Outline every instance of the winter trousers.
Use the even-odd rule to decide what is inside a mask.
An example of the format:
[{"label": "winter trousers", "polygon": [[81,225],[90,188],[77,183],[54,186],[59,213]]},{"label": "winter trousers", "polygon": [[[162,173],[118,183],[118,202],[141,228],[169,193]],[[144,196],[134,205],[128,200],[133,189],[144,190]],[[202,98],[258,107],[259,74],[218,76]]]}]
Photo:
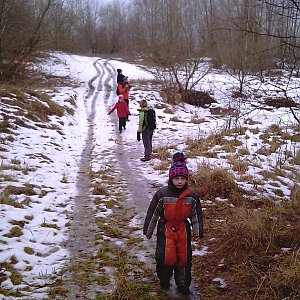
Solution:
[{"label": "winter trousers", "polygon": [[125,130],[126,126],[126,118],[123,118],[119,117],[119,131],[121,132],[124,127]]},{"label": "winter trousers", "polygon": [[[128,107],[129,110],[129,100],[128,99],[124,99],[124,100],[126,103]],[[126,119],[127,121],[129,116],[127,114]]]},{"label": "winter trousers", "polygon": [[[185,222],[184,227],[185,232],[184,236],[178,236],[178,240],[182,243],[175,245],[176,250],[172,249],[168,249],[168,245],[166,236],[168,235],[167,230],[168,232],[167,224],[163,220],[159,220],[157,230],[157,241],[155,257],[156,259],[156,269],[157,275],[162,285],[168,285],[173,274],[174,273],[175,282],[177,286],[185,287],[189,287],[191,283],[191,275],[192,257],[191,236],[191,232],[190,225],[188,221]],[[186,256],[184,260],[185,264],[183,266],[181,262],[183,259],[178,257],[180,251],[179,247],[184,248],[184,252]],[[170,255],[174,255],[174,265],[168,265],[167,260]]]},{"label": "winter trousers", "polygon": [[145,128],[143,132],[142,130],[142,139],[144,147],[144,155],[146,158],[150,158],[152,153],[152,139],[154,130],[149,129]]}]

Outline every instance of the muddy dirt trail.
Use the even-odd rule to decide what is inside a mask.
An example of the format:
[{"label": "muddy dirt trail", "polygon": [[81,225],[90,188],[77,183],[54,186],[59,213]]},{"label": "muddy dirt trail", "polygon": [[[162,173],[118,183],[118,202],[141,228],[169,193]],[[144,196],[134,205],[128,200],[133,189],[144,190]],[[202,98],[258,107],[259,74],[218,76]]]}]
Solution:
[{"label": "muddy dirt trail", "polygon": [[[70,238],[66,244],[71,256],[71,263],[83,261],[87,259],[98,251],[99,246],[96,242],[97,228],[95,220],[95,213],[92,198],[90,194],[91,182],[89,175],[92,157],[96,155],[95,153],[95,128],[97,120],[97,113],[96,109],[100,100],[107,111],[109,106],[108,99],[113,96],[115,99],[116,74],[115,69],[110,65],[109,61],[100,59],[94,62],[94,67],[96,71],[96,75],[89,80],[85,100],[86,111],[88,120],[88,129],[85,146],[81,154],[81,159],[79,165],[79,172],[77,178],[77,195],[74,199],[74,209],[73,220],[71,228]],[[141,175],[145,164],[140,161],[141,153],[140,148],[131,145],[130,152],[126,151],[121,135],[115,130],[115,135],[116,144],[113,149],[107,148],[101,155],[108,153],[114,155],[119,167],[120,180],[125,181],[127,186],[129,204],[133,206],[136,210],[141,221],[143,220],[150,201],[157,187],[154,183],[147,180]],[[72,270],[64,277],[65,286],[69,292],[67,299],[95,299],[99,291],[97,285],[88,285],[82,288],[82,280],[76,280],[80,275],[80,270]],[[174,281],[171,289],[167,294],[169,299],[200,299],[195,292],[195,287],[192,286],[193,295],[187,297],[183,297],[176,292]],[[155,239],[143,243],[146,248],[145,252],[154,253]],[[111,118],[107,116],[109,122],[113,122],[117,129],[117,118]],[[152,260],[153,268],[153,273],[156,270]]]}]

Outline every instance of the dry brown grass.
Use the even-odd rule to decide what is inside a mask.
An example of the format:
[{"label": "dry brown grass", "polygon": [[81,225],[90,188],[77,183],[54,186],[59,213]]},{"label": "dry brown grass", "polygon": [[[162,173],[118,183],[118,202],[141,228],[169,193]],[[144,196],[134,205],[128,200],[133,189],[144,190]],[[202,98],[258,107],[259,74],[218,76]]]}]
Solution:
[{"label": "dry brown grass", "polygon": [[254,119],[249,118],[245,120],[245,124],[252,125],[262,124],[261,123],[261,122],[253,120]]},{"label": "dry brown grass", "polygon": [[193,117],[190,122],[196,124],[201,124],[206,122],[207,121],[203,118],[200,118],[200,119],[196,117]]},{"label": "dry brown grass", "polygon": [[[205,257],[194,259],[194,263],[197,267],[197,282],[201,287],[204,299],[213,300],[252,299],[266,300],[299,299],[300,295],[300,221],[300,191],[299,186],[294,186],[290,201],[279,202],[275,205],[273,202],[264,200],[251,202],[243,202],[243,206],[233,207],[225,203],[214,202],[209,205],[204,203],[205,227],[206,231],[205,244],[209,247],[210,253]],[[219,289],[211,280],[216,277],[224,279],[227,285],[226,289]],[[216,222],[216,219],[223,219],[225,222]]]},{"label": "dry brown grass", "polygon": [[250,164],[247,160],[248,159],[242,159],[238,156],[231,156],[227,157],[228,161],[232,166],[233,171],[234,171],[240,174],[245,174],[247,171]]},{"label": "dry brown grass", "polygon": [[168,163],[168,159],[170,158],[170,153],[171,149],[175,150],[175,147],[171,146],[170,147],[164,146],[159,146],[161,147],[156,147],[153,151],[153,157],[156,158],[160,159],[162,161],[167,161]]},{"label": "dry brown grass", "polygon": [[35,186],[31,184],[26,184],[23,186],[19,186],[7,185],[4,190],[3,193],[10,195],[19,195],[23,194],[28,196],[35,195],[37,194],[35,190],[34,191]]},{"label": "dry brown grass", "polygon": [[181,101],[180,96],[180,95],[177,91],[177,90],[176,86],[170,86],[163,88],[160,93],[160,95],[166,103],[171,104],[176,104],[180,102]]},{"label": "dry brown grass", "polygon": [[[212,134],[205,138],[201,138],[193,140],[191,139],[187,140],[186,142],[188,146],[186,151],[189,151],[190,156],[198,156],[213,157],[217,157],[216,151],[209,151],[209,149],[215,147],[215,146],[219,146],[218,151],[222,151],[228,153],[232,153],[236,152],[237,147],[242,145],[242,142],[236,139],[228,140],[225,137],[224,133],[220,133],[218,134]],[[207,153],[214,153],[214,155],[207,155]]]},{"label": "dry brown grass", "polygon": [[185,120],[183,120],[179,119],[176,115],[175,117],[170,118],[170,121],[176,122],[180,122],[185,123]]},{"label": "dry brown grass", "polygon": [[209,147],[209,145],[204,138],[199,138],[201,139],[188,139],[186,142],[188,146],[187,149],[188,152],[191,157],[195,156],[199,156],[203,154],[201,153],[208,151]]},{"label": "dry brown grass", "polygon": [[[65,114],[66,108],[57,104],[51,100],[50,96],[46,93],[20,87],[6,85],[5,89],[0,89],[0,96],[6,96],[1,101],[7,104],[12,105],[20,110],[15,114],[15,120],[13,121],[16,125],[23,126],[27,127],[24,120],[20,119],[21,115],[35,122],[49,122],[49,116],[54,115],[61,117]],[[10,129],[11,125],[5,124],[5,117],[0,124],[0,129],[1,131]],[[68,107],[68,112],[72,114],[74,111]],[[8,97],[9,99],[5,98]]]},{"label": "dry brown grass", "polygon": [[18,208],[23,208],[23,205],[14,199],[9,193],[2,191],[0,194],[0,204],[3,205],[8,205]]},{"label": "dry brown grass", "polygon": [[223,134],[226,135],[230,135],[228,136],[235,135],[233,136],[238,135],[245,135],[245,134],[247,130],[247,128],[245,127],[239,126],[234,127],[229,129],[224,130]]},{"label": "dry brown grass", "polygon": [[231,199],[239,193],[239,189],[237,185],[234,177],[227,171],[223,169],[216,168],[212,168],[209,166],[204,164],[198,166],[197,172],[196,172],[191,175],[191,179],[192,185],[196,188],[200,195],[202,199],[212,199],[218,197],[223,198],[227,198]]},{"label": "dry brown grass", "polygon": [[[0,268],[2,272],[1,271],[0,278],[1,282],[7,279],[8,275],[6,274],[10,274],[10,276],[9,277],[13,285],[17,285],[21,284],[23,279],[22,276],[18,270],[16,269],[15,268],[12,263],[5,262],[1,262],[3,263],[0,263]],[[7,290],[8,295],[13,295],[11,294],[10,294]],[[4,289],[3,289],[4,291],[6,290]],[[6,293],[3,294],[6,295]]]},{"label": "dry brown grass", "polygon": [[5,237],[11,238],[15,237],[19,237],[19,236],[23,235],[21,227],[17,226],[13,226],[10,230],[10,232],[6,234],[2,235]]},{"label": "dry brown grass", "polygon": [[175,114],[174,110],[170,108],[168,108],[168,107],[164,109],[163,112],[163,113],[168,114]]},{"label": "dry brown grass", "polygon": [[292,163],[296,165],[300,165],[300,151],[297,151],[295,154],[295,155],[292,160]]},{"label": "dry brown grass", "polygon": [[[219,246],[215,252],[216,255],[220,255],[226,257],[226,263],[229,268],[231,273],[227,281],[230,287],[234,289],[238,287],[243,293],[244,299],[297,299],[300,295],[300,275],[299,268],[300,242],[299,238],[300,234],[299,212],[300,204],[299,196],[292,200],[275,204],[267,203],[259,209],[251,209],[244,207],[235,208],[234,212],[226,214],[220,235]],[[285,251],[281,249],[290,249]]]}]

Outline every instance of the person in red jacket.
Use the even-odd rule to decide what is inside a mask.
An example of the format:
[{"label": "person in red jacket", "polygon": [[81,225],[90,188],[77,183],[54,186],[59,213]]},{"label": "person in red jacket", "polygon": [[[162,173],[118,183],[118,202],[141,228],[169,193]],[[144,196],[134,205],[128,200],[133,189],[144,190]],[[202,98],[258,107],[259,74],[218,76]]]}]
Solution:
[{"label": "person in red jacket", "polygon": [[[123,95],[124,96],[124,100],[127,104],[127,105],[129,109],[129,94],[130,86],[128,82],[128,77],[124,77],[122,81],[118,85],[118,90],[119,94]],[[127,115],[126,119],[127,121],[129,120]]]},{"label": "person in red jacket", "polygon": [[157,190],[153,197],[148,209],[143,228],[143,234],[146,235],[147,239],[151,239],[157,223],[157,238],[155,255],[156,263],[156,270],[160,283],[161,289],[168,290],[170,286],[170,280],[174,272],[174,278],[179,292],[183,294],[190,294],[189,287],[191,283],[192,250],[191,241],[192,233],[195,240],[203,237],[203,215],[199,195],[188,187],[188,170],[186,166],[186,160],[183,152],[178,152],[173,155],[172,162],[169,172],[169,178],[168,185]]},{"label": "person in red jacket", "polygon": [[114,110],[117,110],[117,115],[119,119],[119,132],[122,133],[123,128],[125,131],[126,127],[126,119],[129,114],[130,116],[130,112],[128,108],[127,104],[124,100],[124,96],[121,94],[120,93],[118,100],[118,101],[114,106],[109,112],[108,114],[110,115]]}]

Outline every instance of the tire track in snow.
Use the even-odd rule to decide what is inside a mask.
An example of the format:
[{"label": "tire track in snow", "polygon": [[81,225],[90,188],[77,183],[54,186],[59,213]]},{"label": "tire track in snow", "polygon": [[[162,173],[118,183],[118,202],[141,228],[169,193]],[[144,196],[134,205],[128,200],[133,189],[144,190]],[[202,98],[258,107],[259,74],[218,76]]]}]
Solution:
[{"label": "tire track in snow", "polygon": [[[98,229],[95,223],[93,201],[89,196],[91,183],[89,178],[90,162],[93,149],[94,131],[94,126],[96,111],[96,104],[99,92],[103,86],[102,79],[104,71],[102,66],[97,60],[93,63],[97,73],[88,83],[89,88],[88,93],[85,98],[85,102],[87,111],[88,124],[88,128],[85,146],[81,154],[81,159],[79,165],[79,170],[76,183],[77,190],[77,194],[74,199],[73,220],[69,239],[66,246],[69,249],[71,266],[76,265],[81,261],[83,261],[97,252],[98,247],[96,243],[96,236],[98,232]],[[97,293],[97,287],[89,285],[85,286],[85,289],[81,289],[80,282],[77,282],[75,276],[78,276],[78,270],[68,274],[68,278],[65,279],[65,285],[69,292],[68,299],[94,299]],[[92,84],[97,81],[97,88],[95,94],[95,86]]]}]

